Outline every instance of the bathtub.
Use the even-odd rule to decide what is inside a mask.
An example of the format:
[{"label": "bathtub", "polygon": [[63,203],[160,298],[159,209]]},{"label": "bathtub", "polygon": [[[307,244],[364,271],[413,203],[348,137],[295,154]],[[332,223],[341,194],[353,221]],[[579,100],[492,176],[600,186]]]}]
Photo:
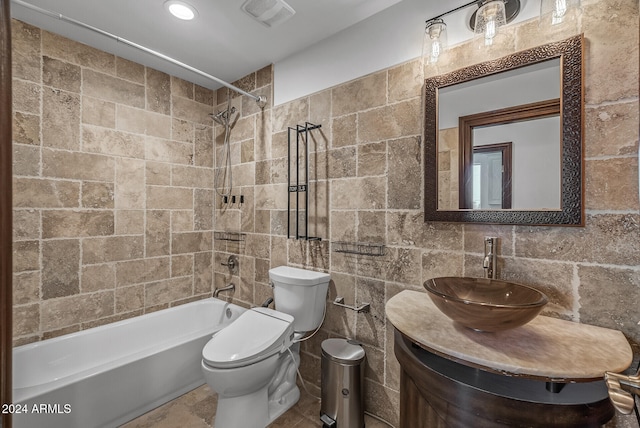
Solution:
[{"label": "bathtub", "polygon": [[211,335],[237,318],[246,309],[214,298],[209,298],[118,322],[15,348],[13,352],[13,423],[15,428],[66,428],[115,427],[132,419],[203,384],[204,380],[201,370],[201,352]]}]

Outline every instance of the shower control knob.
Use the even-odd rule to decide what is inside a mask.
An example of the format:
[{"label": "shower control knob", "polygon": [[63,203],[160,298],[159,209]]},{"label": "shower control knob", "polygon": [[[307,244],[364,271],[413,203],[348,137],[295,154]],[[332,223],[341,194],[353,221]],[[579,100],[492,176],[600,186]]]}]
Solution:
[{"label": "shower control knob", "polygon": [[226,266],[228,267],[230,272],[233,273],[237,273],[239,263],[236,255],[230,255],[227,261],[227,263],[221,263],[222,266]]}]

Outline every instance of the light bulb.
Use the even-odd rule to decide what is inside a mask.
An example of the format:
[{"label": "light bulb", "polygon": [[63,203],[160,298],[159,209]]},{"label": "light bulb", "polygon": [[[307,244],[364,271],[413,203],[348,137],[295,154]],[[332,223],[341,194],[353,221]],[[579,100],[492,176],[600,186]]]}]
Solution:
[{"label": "light bulb", "polygon": [[505,4],[503,0],[495,0],[491,1],[488,1],[481,6],[476,13],[475,19],[474,32],[484,38],[484,45],[489,46],[493,44],[494,39],[498,33],[500,27],[506,24]]},{"label": "light bulb", "polygon": [[446,25],[442,20],[438,19],[427,23],[427,26],[425,30],[424,53],[428,58],[428,63],[436,63],[440,55],[446,47],[447,38],[446,29]]},{"label": "light bulb", "polygon": [[179,19],[184,20],[190,20],[194,19],[197,15],[195,8],[188,4],[178,0],[168,0],[164,5],[166,9],[174,16]]},{"label": "light bulb", "polygon": [[558,24],[562,22],[566,13],[567,9],[567,7],[566,0],[555,0],[555,7],[552,16],[552,25]]}]

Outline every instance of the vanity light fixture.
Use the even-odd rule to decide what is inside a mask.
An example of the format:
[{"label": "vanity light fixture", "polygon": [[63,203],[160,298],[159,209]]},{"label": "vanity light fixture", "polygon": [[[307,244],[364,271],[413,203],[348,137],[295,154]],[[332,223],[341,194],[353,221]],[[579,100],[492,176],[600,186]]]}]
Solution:
[{"label": "vanity light fixture", "polygon": [[182,1],[176,0],[169,0],[164,3],[165,9],[178,19],[185,20],[193,20],[197,15],[197,10],[192,6]]},{"label": "vanity light fixture", "polygon": [[485,2],[475,13],[474,33],[477,35],[484,35],[484,45],[489,46],[493,44],[493,40],[500,28],[506,25],[506,17],[505,2],[502,0],[494,0]]},{"label": "vanity light fixture", "polygon": [[443,20],[438,18],[427,22],[425,32],[425,38],[423,44],[423,54],[427,59],[429,63],[436,63],[440,55],[447,45],[447,38],[446,25]]},{"label": "vanity light fixture", "polygon": [[541,20],[550,20],[551,25],[556,25],[562,23],[566,17],[568,12],[573,8],[579,7],[580,3],[580,0],[541,0],[540,11]]},{"label": "vanity light fixture", "polygon": [[[501,26],[508,24],[517,16],[521,8],[521,0],[475,0],[441,14],[426,21],[425,33],[423,47],[423,55],[429,63],[435,63],[445,47],[446,43],[446,24],[442,18],[454,12],[473,6],[478,8],[471,16],[469,22],[469,26],[474,33],[483,35],[485,45],[491,45]],[[580,0],[550,0],[553,1],[558,1],[575,2]]]}]

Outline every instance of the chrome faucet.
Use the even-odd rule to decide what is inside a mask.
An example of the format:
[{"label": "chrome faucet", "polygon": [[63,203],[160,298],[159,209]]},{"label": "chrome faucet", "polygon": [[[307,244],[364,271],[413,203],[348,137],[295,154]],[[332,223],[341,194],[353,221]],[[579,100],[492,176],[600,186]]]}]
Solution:
[{"label": "chrome faucet", "polygon": [[497,279],[497,245],[498,237],[485,237],[484,244],[484,257],[483,261],[484,277],[491,279]]},{"label": "chrome faucet", "polygon": [[225,291],[230,291],[234,292],[235,290],[235,285],[232,283],[231,283],[225,287],[219,288],[215,288],[213,292],[213,297],[216,298],[217,298],[220,292]]}]

